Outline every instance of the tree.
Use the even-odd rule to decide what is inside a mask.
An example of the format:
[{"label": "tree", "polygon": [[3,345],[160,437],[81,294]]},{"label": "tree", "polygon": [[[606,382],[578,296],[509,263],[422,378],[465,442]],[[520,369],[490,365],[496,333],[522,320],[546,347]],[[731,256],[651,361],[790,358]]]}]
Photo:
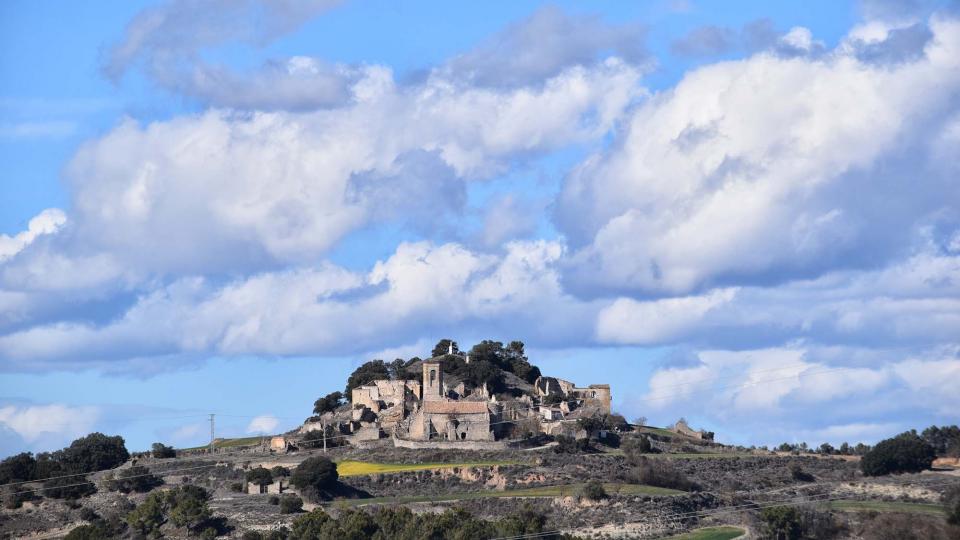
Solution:
[{"label": "tree", "polygon": [[271,473],[274,478],[286,477],[290,476],[290,472],[289,468],[283,466],[277,465],[270,469]]},{"label": "tree", "polygon": [[935,456],[935,449],[913,431],[903,433],[893,438],[884,440],[879,443],[862,457],[860,464],[864,474],[868,476],[876,476],[894,473],[915,472],[930,469]]},{"label": "tree", "polygon": [[960,487],[957,486],[953,486],[942,496],[946,507],[948,524],[960,526]]},{"label": "tree", "polygon": [[960,457],[960,427],[955,425],[941,427],[935,426],[931,426],[925,429],[921,434],[921,438],[933,447],[938,456],[943,456],[950,455],[954,457]]},{"label": "tree", "polygon": [[344,404],[344,394],[338,391],[336,391],[317,399],[314,404],[313,414],[321,415],[328,412],[332,412]]},{"label": "tree", "polygon": [[851,446],[847,442],[843,442],[840,446],[838,451],[842,455],[850,455],[852,452]]},{"label": "tree", "polygon": [[167,492],[170,498],[169,505],[169,521],[177,526],[195,531],[199,531],[205,529],[212,515],[207,503],[210,497],[209,493],[202,487],[187,484]]},{"label": "tree", "polygon": [[779,540],[797,540],[801,538],[802,532],[802,525],[800,513],[796,508],[784,506],[770,507],[764,508],[761,513],[761,517],[765,524],[765,533],[770,537]]},{"label": "tree", "polygon": [[249,470],[246,474],[246,481],[260,487],[269,485],[273,483],[273,477],[271,471],[261,466]]},{"label": "tree", "polygon": [[643,435],[637,437],[626,437],[621,445],[626,460],[630,465],[635,465],[639,462],[638,457],[644,454],[653,453],[652,444],[647,436]]},{"label": "tree", "polygon": [[318,456],[306,459],[297,466],[292,473],[290,479],[291,484],[300,489],[302,494],[309,499],[320,500],[329,498],[331,491],[337,487],[338,474],[336,464],[324,457]]},{"label": "tree", "polygon": [[176,450],[170,446],[165,445],[159,442],[157,442],[152,444],[151,451],[154,458],[161,459],[176,458]]},{"label": "tree", "polygon": [[36,479],[36,461],[32,454],[28,452],[24,452],[7,458],[0,462],[0,484],[26,481]]},{"label": "tree", "polygon": [[390,379],[389,369],[383,360],[377,359],[365,363],[358,367],[348,378],[344,396],[350,397],[354,388],[367,384],[375,380],[381,380]]},{"label": "tree", "polygon": [[646,426],[648,420],[647,417],[643,416],[639,416],[634,419],[634,423],[637,427],[641,427]]},{"label": "tree", "polygon": [[80,438],[72,442],[70,446],[61,451],[60,461],[68,470],[76,472],[94,472],[113,468],[123,463],[129,459],[129,454],[125,446],[124,439],[119,436],[109,436],[96,432]]},{"label": "tree", "polygon": [[826,443],[822,443],[818,449],[818,453],[825,455],[831,455],[837,453],[834,447],[828,443],[824,442]]},{"label": "tree", "polygon": [[391,380],[405,380],[408,378],[406,370],[406,363],[402,358],[397,358],[387,366]]},{"label": "tree", "polygon": [[442,339],[436,344],[431,353],[431,357],[439,357],[444,356],[448,354],[450,349],[450,345],[452,344],[454,354],[459,353],[459,350],[457,342],[446,338]]},{"label": "tree", "polygon": [[602,483],[598,480],[589,480],[581,489],[580,495],[585,498],[593,501],[597,501],[608,498],[608,496]]}]

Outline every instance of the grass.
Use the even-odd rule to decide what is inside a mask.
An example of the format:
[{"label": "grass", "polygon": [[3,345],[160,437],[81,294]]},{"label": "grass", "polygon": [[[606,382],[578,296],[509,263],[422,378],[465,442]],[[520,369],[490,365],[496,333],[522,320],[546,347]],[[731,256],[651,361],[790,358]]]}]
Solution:
[{"label": "grass", "polygon": [[829,507],[841,511],[849,511],[853,512],[862,511],[892,512],[911,513],[933,514],[937,515],[945,513],[945,509],[941,505],[903,502],[871,501],[841,500],[843,501],[832,501]]},{"label": "grass", "polygon": [[[264,437],[260,436],[255,436],[253,437],[237,438],[217,439],[213,445],[217,448],[229,448],[253,445],[259,444],[263,441]],[[208,444],[196,447],[177,449],[186,451],[191,450],[196,450],[208,448]]]},{"label": "grass", "polygon": [[[336,501],[335,504],[340,504],[348,506],[359,506],[373,504],[404,504],[422,502],[440,502],[489,498],[517,497],[522,498],[531,498],[535,497],[548,498],[577,495],[582,487],[582,483],[555,486],[546,486],[499,491],[493,490],[436,495],[389,497],[384,497],[361,499],[348,499]],[[684,492],[676,490],[652,486],[632,484],[616,484],[611,483],[603,485],[608,494],[633,495],[660,495],[665,496],[683,494]]]},{"label": "grass", "polygon": [[348,460],[337,462],[337,471],[340,476],[354,476],[376,474],[396,473],[414,471],[472,467],[488,467],[502,465],[513,465],[521,463],[516,461],[484,461],[449,463],[424,463],[412,464],[367,462]]},{"label": "grass", "polygon": [[716,527],[709,527],[698,529],[679,535],[669,537],[669,540],[728,540],[740,537],[745,534],[745,530],[737,527],[727,526],[720,526]]}]

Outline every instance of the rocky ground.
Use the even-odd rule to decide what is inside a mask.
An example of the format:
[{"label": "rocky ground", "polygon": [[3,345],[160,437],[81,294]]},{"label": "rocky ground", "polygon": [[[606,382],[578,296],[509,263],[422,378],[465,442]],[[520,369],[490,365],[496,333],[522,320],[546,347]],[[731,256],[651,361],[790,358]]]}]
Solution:
[{"label": "rocky ground", "polygon": [[[438,502],[405,502],[417,512],[431,512],[458,505],[480,516],[501,517],[527,505],[546,514],[549,527],[570,531],[588,537],[601,534],[606,538],[640,538],[715,523],[738,524],[750,530],[757,530],[757,508],[781,502],[811,501],[804,508],[819,508],[828,515],[838,515],[829,505],[831,500],[890,501],[936,504],[950,483],[960,484],[960,477],[943,472],[876,478],[862,478],[855,460],[806,456],[780,456],[767,453],[731,453],[694,456],[686,454],[656,454],[651,460],[666,460],[695,484],[695,491],[677,495],[613,494],[606,500],[592,502],[576,496],[572,490],[555,497],[483,497],[476,494],[549,486],[574,486],[593,479],[608,483],[631,483],[631,476],[624,456],[617,451],[589,454],[555,454],[553,450],[489,452],[405,450],[384,445],[368,449],[332,448],[325,454],[331,458],[386,463],[450,463],[484,461],[511,462],[498,466],[463,467],[346,477],[341,482],[380,500],[379,504],[397,504],[389,498],[420,496],[434,497],[467,494],[462,500]],[[226,518],[236,538],[245,530],[269,530],[289,525],[297,515],[282,515],[267,495],[237,493],[231,486],[242,481],[246,468],[281,465],[292,468],[307,457],[324,453],[318,449],[279,455],[256,448],[164,460],[140,459],[139,464],[162,476],[166,484],[194,483],[208,488],[213,495],[210,505],[215,514]],[[56,538],[84,520],[91,510],[104,517],[123,516],[146,495],[123,495],[102,490],[75,503],[44,499],[15,510],[0,510],[0,534],[7,538]],[[846,512],[842,520],[848,538],[868,537],[878,518]],[[342,511],[343,504],[333,503],[323,507],[332,514]],[[796,479],[795,469],[804,472],[802,479]]]}]

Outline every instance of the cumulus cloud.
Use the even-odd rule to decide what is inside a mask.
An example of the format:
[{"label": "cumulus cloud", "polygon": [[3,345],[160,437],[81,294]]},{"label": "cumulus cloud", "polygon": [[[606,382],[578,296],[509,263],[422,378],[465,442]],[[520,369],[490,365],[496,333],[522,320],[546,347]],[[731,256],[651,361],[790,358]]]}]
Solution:
[{"label": "cumulus cloud", "polygon": [[72,218],[88,252],[107,254],[126,267],[160,273],[203,273],[258,269],[281,263],[316,261],[349,232],[371,222],[399,222],[426,231],[440,228],[465,202],[465,182],[501,173],[510,163],[567,145],[601,137],[638,95],[639,70],[613,58],[590,68],[573,67],[544,82],[543,87],[503,90],[459,87],[442,78],[431,78],[418,86],[398,88],[388,70],[373,70],[362,100],[347,107],[310,113],[259,113],[248,115],[219,110],[143,125],[128,119],[101,139],[87,142],[70,164],[68,172],[74,195]]},{"label": "cumulus cloud", "polygon": [[479,331],[519,333],[545,343],[574,343],[589,339],[589,323],[598,308],[593,304],[576,301],[561,290],[556,265],[564,250],[557,242],[511,242],[502,256],[471,252],[459,244],[432,245],[426,242],[401,244],[393,255],[363,274],[328,265],[257,274],[221,285],[199,278],[184,278],[141,297],[118,318],[102,325],[66,322],[34,326],[0,336],[0,363],[10,369],[31,370],[60,366],[102,365],[132,358],[162,358],[169,355],[289,355],[358,353],[386,347],[426,332],[440,324],[451,331],[461,325]]},{"label": "cumulus cloud", "polygon": [[638,65],[648,61],[644,43],[645,29],[637,24],[609,24],[594,16],[571,16],[554,6],[547,6],[539,9],[524,20],[511,25],[474,49],[452,59],[440,69],[458,79],[485,86],[523,86],[540,83],[574,65],[589,66],[601,59],[601,55],[615,56]]},{"label": "cumulus cloud", "polygon": [[[888,65],[865,63],[843,48],[821,58],[785,58],[763,53],[742,61],[718,63],[690,72],[675,88],[654,97],[634,111],[622,136],[606,151],[588,158],[568,177],[558,203],[557,222],[575,249],[569,279],[581,293],[624,290],[647,295],[691,293],[709,286],[775,282],[802,277],[815,277],[835,268],[881,266],[914,244],[922,230],[931,226],[957,230],[958,191],[953,186],[957,157],[939,153],[941,139],[953,137],[957,115],[956,89],[960,83],[960,23],[951,19],[932,19],[930,27],[933,37],[918,60]],[[790,38],[795,47],[813,46],[803,31]]]},{"label": "cumulus cloud", "polygon": [[35,240],[38,236],[56,233],[66,222],[66,216],[61,210],[53,208],[43,211],[29,221],[27,229],[11,237],[5,234],[0,234],[0,262],[14,256]]},{"label": "cumulus cloud", "polygon": [[265,46],[279,37],[295,30],[311,19],[339,4],[339,0],[287,0],[280,2],[260,0],[217,0],[213,2],[197,2],[189,0],[172,0],[158,6],[145,9],[130,22],[122,39],[107,50],[102,61],[102,71],[115,82],[134,66],[142,65],[149,76],[162,86],[212,104],[231,107],[267,109],[284,108],[301,109],[337,105],[349,97],[349,88],[362,70],[341,66],[329,66],[316,59],[302,58],[267,62],[254,73],[241,74],[225,66],[211,65],[200,58],[203,50],[237,42],[259,47]]},{"label": "cumulus cloud", "polygon": [[265,434],[269,434],[274,433],[279,423],[278,419],[271,415],[260,415],[251,420],[246,429],[246,433]]},{"label": "cumulus cloud", "polygon": [[0,406],[0,425],[15,433],[25,441],[29,447],[45,447],[61,445],[74,439],[79,436],[89,433],[100,415],[100,409],[91,406],[75,407],[57,404],[47,405],[12,405]]},{"label": "cumulus cloud", "polygon": [[[958,406],[958,397],[944,394],[952,390],[951,376],[960,368],[960,359],[950,353],[931,351],[924,355],[892,362],[886,362],[865,366],[831,364],[818,349],[800,346],[741,351],[705,350],[698,353],[700,363],[690,367],[669,367],[658,370],[650,379],[648,393],[635,399],[630,406],[658,417],[670,418],[674,414],[686,414],[709,424],[736,426],[743,431],[765,426],[766,444],[810,438],[809,442],[873,441],[919,422],[934,422],[949,418],[948,408]],[[811,413],[826,406],[830,407],[829,421],[824,422],[809,418]],[[871,357],[870,351],[859,351]]]}]

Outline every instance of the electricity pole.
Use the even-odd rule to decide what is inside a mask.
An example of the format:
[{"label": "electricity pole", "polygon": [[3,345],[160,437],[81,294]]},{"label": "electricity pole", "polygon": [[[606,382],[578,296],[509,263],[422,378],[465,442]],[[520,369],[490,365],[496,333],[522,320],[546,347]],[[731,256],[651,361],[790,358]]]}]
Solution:
[{"label": "electricity pole", "polygon": [[209,414],[210,428],[210,436],[209,449],[209,453],[214,453],[215,428],[214,425],[215,420],[214,419],[215,415],[212,413]]}]

